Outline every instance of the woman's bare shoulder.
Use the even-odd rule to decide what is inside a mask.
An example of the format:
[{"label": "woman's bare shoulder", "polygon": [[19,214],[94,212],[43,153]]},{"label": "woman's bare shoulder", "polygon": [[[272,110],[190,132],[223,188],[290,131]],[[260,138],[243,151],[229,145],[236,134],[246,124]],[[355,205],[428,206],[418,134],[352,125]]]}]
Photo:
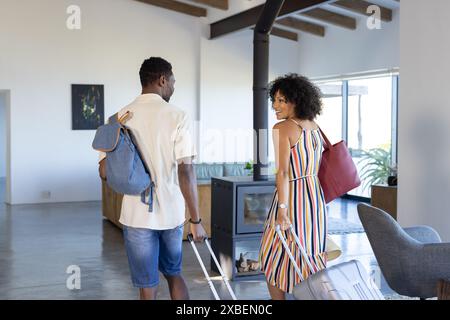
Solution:
[{"label": "woman's bare shoulder", "polygon": [[290,127],[292,122],[287,120],[287,119],[280,121],[276,123],[273,127],[273,129],[282,129],[280,130],[286,129]]}]

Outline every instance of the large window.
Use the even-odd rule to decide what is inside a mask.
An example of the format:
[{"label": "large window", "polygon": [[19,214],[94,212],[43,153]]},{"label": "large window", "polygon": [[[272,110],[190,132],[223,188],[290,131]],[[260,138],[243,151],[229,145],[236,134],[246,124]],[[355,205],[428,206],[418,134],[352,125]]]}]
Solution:
[{"label": "large window", "polygon": [[372,177],[377,174],[374,167],[366,166],[370,161],[369,154],[374,152],[384,157],[392,166],[396,161],[396,142],[397,86],[398,76],[386,75],[380,75],[366,78],[351,79],[339,81],[317,82],[323,94],[323,114],[316,120],[326,133],[332,144],[342,139],[346,141],[361,176],[364,171],[371,171],[371,175],[364,175],[361,186],[351,191],[349,195],[361,197],[370,197],[370,182]]},{"label": "large window", "polygon": [[[352,155],[359,171],[370,162],[364,152],[376,149],[383,150],[390,155],[392,143],[391,138],[392,100],[392,77],[382,77],[369,79],[353,80],[348,82],[348,146],[352,151]],[[348,194],[357,196],[370,197],[370,185],[363,180],[361,186]]]},{"label": "large window", "polygon": [[323,104],[322,114],[317,118],[317,121],[320,125],[323,131],[326,132],[328,138],[333,144],[342,140],[342,119],[343,111],[342,107],[343,101],[342,89],[343,84],[340,80],[339,82],[329,82],[318,85],[321,91],[323,96],[322,100]]}]

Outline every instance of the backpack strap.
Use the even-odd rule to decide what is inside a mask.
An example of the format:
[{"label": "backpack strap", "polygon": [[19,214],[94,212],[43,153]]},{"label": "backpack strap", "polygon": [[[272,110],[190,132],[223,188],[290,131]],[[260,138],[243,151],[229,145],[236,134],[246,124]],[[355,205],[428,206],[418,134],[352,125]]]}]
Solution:
[{"label": "backpack strap", "polygon": [[[150,185],[146,190],[141,193],[141,202],[142,202],[149,205],[149,212],[152,212],[153,210],[153,195],[154,183],[151,179]],[[149,199],[147,203],[146,201],[146,197],[149,196]]]},{"label": "backpack strap", "polygon": [[114,114],[108,119],[108,123],[119,123],[122,125],[127,121],[131,114],[130,115],[130,111],[126,111],[120,118],[119,116],[119,112],[118,112]]},{"label": "backpack strap", "polygon": [[123,125],[125,124],[128,119],[129,119],[131,115],[130,111],[126,111],[121,117],[116,116],[118,117],[118,122],[119,122]]}]

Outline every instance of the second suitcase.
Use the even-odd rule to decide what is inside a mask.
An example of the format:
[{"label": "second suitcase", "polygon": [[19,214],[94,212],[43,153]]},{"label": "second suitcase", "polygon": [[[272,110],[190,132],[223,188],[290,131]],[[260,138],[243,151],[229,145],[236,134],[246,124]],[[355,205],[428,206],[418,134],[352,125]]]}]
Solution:
[{"label": "second suitcase", "polygon": [[[297,273],[302,281],[294,287],[293,292],[294,297],[299,300],[384,300],[383,296],[360,262],[356,260],[353,260],[335,265],[331,267],[321,270],[311,275],[307,279],[303,279],[300,269],[297,265],[293,256],[281,232],[280,226],[277,224],[276,231]],[[314,270],[291,224],[290,230],[294,238],[304,260],[308,265],[311,270]]]},{"label": "second suitcase", "polygon": [[383,296],[360,262],[356,260],[347,261],[322,270],[312,275],[295,287],[293,293],[295,298],[299,300],[384,300]]}]

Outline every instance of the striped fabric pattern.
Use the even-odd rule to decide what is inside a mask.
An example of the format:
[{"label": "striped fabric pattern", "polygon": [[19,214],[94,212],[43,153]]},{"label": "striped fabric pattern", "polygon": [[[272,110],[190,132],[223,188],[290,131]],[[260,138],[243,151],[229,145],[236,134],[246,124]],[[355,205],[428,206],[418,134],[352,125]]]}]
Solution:
[{"label": "striped fabric pattern", "polygon": [[[314,270],[310,270],[307,264],[300,259],[301,255],[293,237],[289,231],[285,231],[284,235],[305,280],[309,275],[326,267],[326,257],[325,253],[326,243],[326,205],[318,177],[318,172],[323,149],[323,141],[319,130],[302,130],[299,141],[291,148],[290,159],[289,207],[288,214],[303,247],[306,251]],[[275,190],[268,216],[264,226],[259,255],[261,269],[265,274],[268,283],[280,289],[285,292],[292,293],[293,287],[300,282],[300,278],[296,273],[294,268],[275,231],[278,208],[278,197],[277,190]]]}]

